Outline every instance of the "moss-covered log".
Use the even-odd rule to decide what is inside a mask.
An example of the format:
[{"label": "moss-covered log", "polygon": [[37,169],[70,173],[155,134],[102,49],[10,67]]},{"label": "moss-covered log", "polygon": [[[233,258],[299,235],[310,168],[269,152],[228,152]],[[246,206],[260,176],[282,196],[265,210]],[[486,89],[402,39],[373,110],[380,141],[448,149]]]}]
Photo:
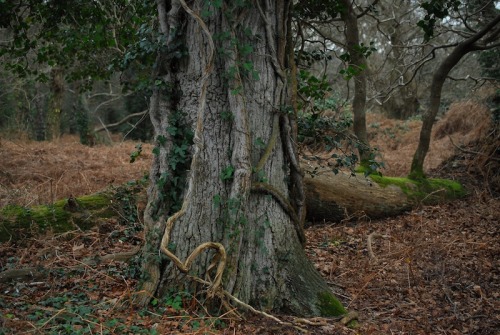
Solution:
[{"label": "moss-covered log", "polygon": [[309,222],[317,223],[325,221],[339,221],[350,216],[358,217],[365,216],[372,218],[378,218],[397,215],[406,211],[419,204],[432,204],[464,196],[466,193],[464,189],[458,182],[440,179],[424,179],[416,181],[406,178],[384,177],[377,175],[372,175],[367,177],[363,174],[359,173],[354,176],[348,173],[335,174],[330,171],[318,171],[309,166],[304,166],[306,172],[307,218]]},{"label": "moss-covered log", "polygon": [[[417,181],[405,178],[383,177],[375,175],[366,177],[362,174],[351,175],[347,173],[334,174],[330,171],[322,171],[311,174],[313,168],[304,166],[307,172],[305,180],[307,204],[307,221],[312,223],[337,222],[351,216],[355,217],[366,216],[373,219],[401,214],[419,204],[431,204],[465,195],[465,191],[459,183],[453,181],[437,179],[426,179]],[[31,207],[8,206],[0,210],[0,242],[34,235],[49,230],[56,234],[75,229],[89,229],[104,219],[113,217],[128,218],[132,215],[142,215],[136,211],[138,196],[141,202],[145,202],[145,188],[139,184],[134,183],[121,187],[109,189],[102,192],[77,198],[64,199],[56,202],[52,205],[43,205]]]},{"label": "moss-covered log", "polygon": [[76,229],[86,230],[98,224],[104,219],[115,217],[124,218],[129,218],[133,215],[137,216],[136,206],[137,196],[139,192],[145,193],[144,187],[137,183],[131,183],[121,187],[108,189],[91,195],[86,195],[76,198],[71,197],[57,201],[49,205],[40,205],[31,207],[9,206],[0,209],[0,242],[32,236],[48,231],[55,233],[60,233]]}]

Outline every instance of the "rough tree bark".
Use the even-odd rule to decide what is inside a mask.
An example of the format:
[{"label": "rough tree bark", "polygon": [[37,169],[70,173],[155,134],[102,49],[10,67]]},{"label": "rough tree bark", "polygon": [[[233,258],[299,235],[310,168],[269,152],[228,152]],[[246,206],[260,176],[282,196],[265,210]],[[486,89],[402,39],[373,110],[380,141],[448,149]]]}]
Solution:
[{"label": "rough tree bark", "polygon": [[500,34],[500,26],[497,25],[500,21],[500,15],[497,15],[495,18],[474,34],[456,45],[451,53],[445,58],[436,71],[433,77],[430,92],[429,108],[423,116],[423,122],[420,134],[418,146],[414,155],[411,166],[410,177],[418,179],[424,177],[423,164],[429,148],[432,128],[439,110],[441,98],[442,88],[449,73],[460,60],[468,53],[473,51],[482,50],[494,47],[498,47],[498,37]]},{"label": "rough tree bark", "polygon": [[[158,144],[150,175],[149,202],[145,213],[146,245],[143,251],[145,277],[138,303],[146,303],[151,296],[182,287],[194,290],[193,278],[198,277],[197,282],[210,282],[209,286],[200,288],[215,294],[218,287],[242,301],[262,310],[280,311],[300,315],[315,315],[343,313],[343,307],[331,312],[327,308],[336,302],[327,285],[306,257],[302,247],[303,184],[293,138],[293,115],[283,112],[293,105],[290,84],[291,59],[288,55],[287,34],[291,33],[288,23],[291,0],[265,1],[223,2],[221,7],[208,6],[196,1],[187,3],[182,0],[172,1],[158,1],[159,22],[167,41],[164,51],[158,57],[150,113]],[[299,195],[293,203],[289,198],[292,192]],[[186,141],[192,137],[192,145],[189,150]]]},{"label": "rough tree bark", "polygon": [[386,187],[379,185],[370,179],[365,177],[361,174],[354,176],[346,172],[340,172],[336,175],[329,171],[323,171],[310,178],[306,177],[307,219],[307,224],[315,224],[327,222],[339,222],[353,218],[364,217],[368,219],[373,219],[398,215],[403,213],[409,210],[413,207],[415,202],[406,195],[400,187],[394,185],[390,185]]}]

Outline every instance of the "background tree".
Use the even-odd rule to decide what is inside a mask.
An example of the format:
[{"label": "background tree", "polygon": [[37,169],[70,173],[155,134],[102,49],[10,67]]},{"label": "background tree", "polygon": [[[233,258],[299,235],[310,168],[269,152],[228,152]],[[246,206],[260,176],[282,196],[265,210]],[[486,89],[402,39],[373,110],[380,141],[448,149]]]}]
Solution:
[{"label": "background tree", "polygon": [[342,6],[341,15],[342,19],[345,23],[345,34],[347,51],[350,74],[348,71],[348,76],[353,76],[355,84],[354,87],[354,95],[352,104],[353,114],[353,124],[354,132],[360,142],[359,148],[358,148],[361,164],[369,167],[372,158],[370,154],[366,123],[367,72],[366,57],[372,53],[373,48],[367,47],[360,42],[358,23],[358,15],[354,9],[354,3],[348,0],[340,0]]},{"label": "background tree", "polygon": [[420,42],[422,33],[415,28],[418,17],[418,4],[410,2],[397,2],[390,0],[383,0],[376,3],[376,10],[367,13],[367,18],[364,22],[363,29],[363,34],[369,34],[376,46],[377,52],[370,57],[370,65],[368,79],[369,91],[368,95],[369,107],[380,109],[390,118],[405,119],[417,115],[420,103],[419,88],[415,72],[425,59],[424,46]]},{"label": "background tree", "polygon": [[[332,53],[343,63],[343,68],[336,73],[327,72],[327,63],[322,70],[323,76],[318,79],[307,71],[309,78],[305,77],[309,81],[305,91],[310,92],[313,86],[309,83],[314,79],[320,83],[315,86],[326,84],[329,92],[333,91],[333,76],[345,79],[344,83],[348,88],[345,95],[349,96],[350,84],[353,83],[354,90],[351,105],[353,131],[356,136],[355,146],[359,154],[359,158],[354,156],[353,165],[360,161],[367,167],[374,161],[370,149],[366,126],[367,71],[367,58],[375,49],[370,45],[363,44],[357,20],[371,10],[368,6],[366,11],[358,11],[358,7],[354,2],[333,0],[328,2],[310,1],[299,2],[295,11],[295,26],[297,30],[297,57],[299,64],[305,63],[309,69],[312,62],[329,62],[333,60]],[[330,103],[322,106],[319,112],[324,112],[325,108],[330,109],[329,114],[338,113],[341,108]],[[313,102],[317,104],[319,99],[325,97],[315,96],[320,90],[316,89]],[[339,145],[328,143],[327,147],[331,149],[339,149]],[[344,104],[351,98],[347,97]],[[308,96],[303,93],[301,97]]]},{"label": "background tree", "polygon": [[[456,19],[460,24],[461,29],[460,34],[464,38],[459,42],[448,45],[439,48],[453,48],[450,54],[447,55],[434,74],[430,90],[430,98],[429,107],[423,117],[423,122],[420,134],[419,143],[414,155],[411,167],[410,176],[414,178],[419,178],[424,177],[423,165],[429,146],[432,128],[440,107],[442,88],[447,77],[450,72],[467,53],[477,51],[500,47],[500,16],[496,10],[497,14],[491,19],[485,21],[481,20],[484,17],[478,16],[481,12],[476,11],[469,14],[467,6],[464,13],[459,13]],[[432,36],[435,23],[438,18],[448,17],[450,8],[442,4],[437,2],[425,8],[430,15],[420,22],[428,39]],[[458,3],[455,3],[455,9],[458,10]],[[471,25],[472,21],[476,23],[475,26]]]},{"label": "background tree", "polygon": [[[123,90],[134,91],[138,94],[149,95],[148,89],[150,69],[154,57],[157,34],[154,29],[155,20],[150,18],[154,13],[154,5],[148,1],[137,0],[133,1],[92,2],[77,1],[70,4],[51,1],[1,2],[0,7],[2,18],[0,25],[0,33],[6,36],[0,42],[0,57],[6,70],[20,77],[28,78],[33,82],[42,83],[35,87],[51,89],[47,104],[43,110],[37,112],[48,125],[46,134],[47,138],[58,137],[59,132],[68,126],[62,123],[67,121],[79,123],[71,115],[75,108],[81,122],[86,117],[87,130],[82,129],[83,134],[92,127],[103,115],[85,115],[93,111],[84,109],[87,105],[91,110],[93,104],[98,105],[102,103],[106,93],[99,87],[108,88],[110,83],[116,84],[117,74],[123,74],[121,83],[108,97],[108,104],[124,102]],[[117,118],[125,117],[126,108],[114,108],[120,112]],[[139,112],[134,104],[127,104],[131,109],[128,114]],[[76,104],[72,102],[84,99],[85,103]],[[88,134],[84,134],[82,139],[88,138]],[[78,96],[87,93],[86,97]],[[100,87],[94,85],[98,81]]]}]

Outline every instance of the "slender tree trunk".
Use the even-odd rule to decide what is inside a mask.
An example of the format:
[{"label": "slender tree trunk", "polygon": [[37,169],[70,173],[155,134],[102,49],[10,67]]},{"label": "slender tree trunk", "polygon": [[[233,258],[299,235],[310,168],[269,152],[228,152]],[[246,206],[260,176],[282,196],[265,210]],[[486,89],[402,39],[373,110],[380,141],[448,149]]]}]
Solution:
[{"label": "slender tree trunk", "polygon": [[439,110],[441,98],[442,88],[448,74],[463,56],[467,51],[463,48],[457,48],[441,63],[433,77],[430,92],[430,102],[428,110],[423,114],[423,121],[420,134],[418,146],[415,152],[412,162],[410,174],[411,178],[419,178],[424,177],[423,167],[424,161],[428,151],[430,143],[432,128]]},{"label": "slender tree trunk", "polygon": [[50,90],[51,96],[49,101],[47,117],[48,125],[48,131],[49,135],[48,139],[54,140],[60,137],[60,130],[61,116],[63,97],[64,85],[63,74],[61,69],[57,68],[53,68],[51,72],[51,79]]},{"label": "slender tree trunk", "polygon": [[[282,114],[283,107],[292,106],[289,71],[292,66],[286,54],[290,1],[255,1],[241,6],[231,1],[223,3],[222,8],[205,7],[203,17],[198,2],[190,3],[191,9],[183,1],[157,2],[161,29],[167,36],[167,51],[160,54],[155,75],[157,83],[151,101],[151,117],[157,140],[157,146],[150,176],[149,203],[145,213],[146,237],[144,270],[146,274],[139,302],[144,303],[151,293],[161,295],[172,289],[185,288],[197,293],[208,288],[195,286],[202,282],[209,282],[209,296],[219,285],[229,294],[260,309],[286,312],[302,315],[318,315],[344,312],[341,307],[332,313],[327,307],[334,299],[327,285],[306,257],[301,244],[303,236],[302,225],[303,202],[290,200],[290,194],[304,189],[292,136],[293,124],[287,114]],[[158,247],[164,255],[158,259]]]},{"label": "slender tree trunk", "polygon": [[441,98],[442,88],[449,73],[460,60],[465,55],[469,52],[486,47],[475,44],[490,31],[494,31],[491,39],[487,39],[486,42],[491,42],[495,40],[499,33],[498,29],[494,30],[495,26],[500,22],[500,15],[497,15],[496,17],[475,34],[458,44],[448,56],[444,60],[440,65],[433,77],[430,92],[430,97],[429,108],[423,117],[423,122],[420,134],[418,146],[415,152],[412,162],[409,176],[416,179],[425,177],[423,169],[423,164],[429,148],[431,136],[432,128],[439,110]]},{"label": "slender tree trunk", "polygon": [[79,134],[80,143],[85,145],[92,146],[95,144],[95,139],[94,135],[91,130],[91,127],[89,115],[89,107],[88,100],[85,93],[78,93],[78,99],[75,100],[74,107],[74,111],[76,118],[77,129]]},{"label": "slender tree trunk", "polygon": [[354,10],[352,2],[348,0],[341,0],[343,7],[342,18],[347,26],[345,32],[347,48],[350,55],[350,66],[356,67],[356,74],[354,78],[353,120],[353,126],[355,134],[362,145],[358,148],[361,164],[366,163],[370,158],[369,142],[367,134],[366,123],[366,87],[367,83],[366,64],[366,59],[363,53],[360,49],[360,45],[358,23],[356,14]]},{"label": "slender tree trunk", "polygon": [[[40,83],[35,83],[35,96],[33,99],[33,105],[35,110],[33,115],[34,119],[33,125],[35,138],[38,141],[43,141],[47,139],[47,101],[44,95],[41,94],[43,85]],[[22,115],[20,112],[19,124],[23,124],[24,122]],[[27,112],[30,113],[30,111]]]}]

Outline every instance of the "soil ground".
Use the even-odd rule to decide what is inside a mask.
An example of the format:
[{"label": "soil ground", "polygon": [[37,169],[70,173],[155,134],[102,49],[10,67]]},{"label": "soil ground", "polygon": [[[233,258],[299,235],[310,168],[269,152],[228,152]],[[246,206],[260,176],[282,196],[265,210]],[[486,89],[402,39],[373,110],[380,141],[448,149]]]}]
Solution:
[{"label": "soil ground", "polygon": [[[140,226],[140,214],[136,222],[120,218],[108,221],[98,228],[87,232],[75,231],[56,236],[50,233],[21,241],[0,244],[0,270],[30,268],[35,276],[25,280],[7,281],[0,276],[0,334],[301,334],[306,332],[317,334],[500,334],[500,199],[477,169],[471,169],[475,156],[463,152],[453,157],[456,145],[462,145],[485,136],[479,128],[466,130],[462,126],[448,131],[454,142],[445,136],[433,142],[426,168],[430,175],[460,180],[471,193],[467,198],[444,204],[419,207],[401,216],[372,221],[367,218],[314,226],[306,231],[308,239],[306,253],[348,309],[359,313],[359,324],[355,329],[348,328],[333,320],[319,319],[300,320],[290,316],[276,315],[283,324],[262,316],[249,314],[244,322],[229,314],[215,317],[201,307],[199,302],[188,294],[176,293],[160,301],[155,299],[147,309],[135,310],[127,304],[133,294],[137,277],[136,268],[120,261],[92,262],[95,256],[124,252],[140,245],[143,238]],[[151,157],[151,146],[143,143],[143,153],[134,164],[128,163],[137,143],[125,142],[109,146],[83,147],[72,137],[66,137],[57,142],[43,143],[2,140],[0,146],[0,206],[15,204],[30,206],[40,203],[50,203],[56,199],[92,193],[106,187],[141,178],[147,172]],[[371,115],[368,122],[372,140],[379,148],[386,165],[385,175],[399,176],[407,173],[418,135],[419,121],[395,121]],[[447,127],[438,124],[437,131]]]}]

